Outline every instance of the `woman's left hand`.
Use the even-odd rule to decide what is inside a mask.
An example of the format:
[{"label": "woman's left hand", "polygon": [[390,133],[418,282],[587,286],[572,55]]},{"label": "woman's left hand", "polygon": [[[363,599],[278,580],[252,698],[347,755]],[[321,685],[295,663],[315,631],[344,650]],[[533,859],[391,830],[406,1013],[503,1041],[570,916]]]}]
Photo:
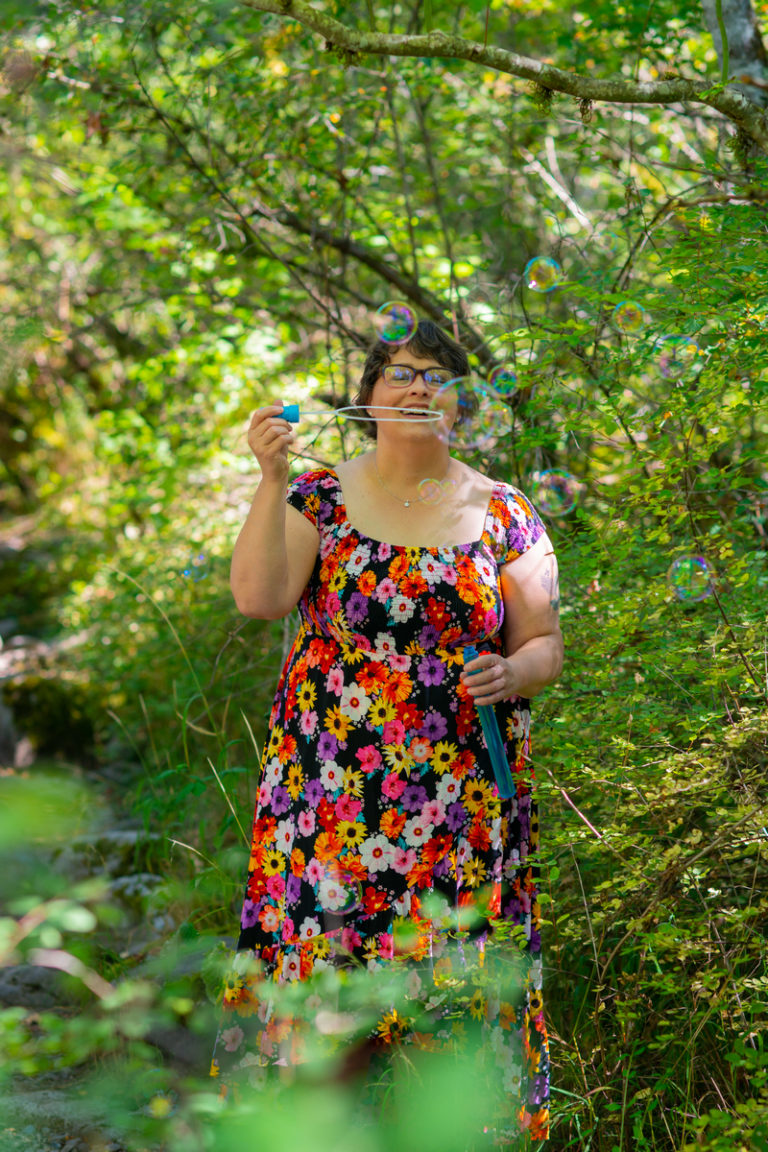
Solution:
[{"label": "woman's left hand", "polygon": [[459,678],[477,706],[492,705],[518,694],[518,679],[511,661],[495,653],[483,653],[466,664]]}]

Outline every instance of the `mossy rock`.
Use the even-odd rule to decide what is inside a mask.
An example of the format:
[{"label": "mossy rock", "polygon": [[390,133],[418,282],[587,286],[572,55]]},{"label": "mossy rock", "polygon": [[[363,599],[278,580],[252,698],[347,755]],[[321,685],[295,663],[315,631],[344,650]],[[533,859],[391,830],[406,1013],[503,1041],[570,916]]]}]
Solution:
[{"label": "mossy rock", "polygon": [[38,756],[61,756],[76,763],[85,764],[93,761],[95,721],[101,707],[92,689],[80,683],[66,681],[58,677],[35,674],[8,681],[2,687],[2,699],[11,712],[16,731],[30,740]]}]

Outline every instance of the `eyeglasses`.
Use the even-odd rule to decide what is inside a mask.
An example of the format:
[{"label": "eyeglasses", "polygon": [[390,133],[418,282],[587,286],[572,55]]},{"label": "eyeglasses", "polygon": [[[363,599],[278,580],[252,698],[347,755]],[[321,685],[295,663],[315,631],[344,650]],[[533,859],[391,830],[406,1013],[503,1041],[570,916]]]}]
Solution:
[{"label": "eyeglasses", "polygon": [[383,367],[382,372],[383,377],[388,384],[395,387],[403,387],[411,384],[419,374],[427,387],[432,390],[437,390],[456,377],[449,369],[440,368],[416,369],[408,365],[394,364],[388,364]]}]

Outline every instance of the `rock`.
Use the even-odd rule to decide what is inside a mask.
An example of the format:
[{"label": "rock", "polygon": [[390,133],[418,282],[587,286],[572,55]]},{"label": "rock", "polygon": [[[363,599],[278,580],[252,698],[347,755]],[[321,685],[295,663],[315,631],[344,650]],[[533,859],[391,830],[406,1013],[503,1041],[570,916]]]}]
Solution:
[{"label": "rock", "polygon": [[80,998],[67,983],[62,973],[55,969],[33,965],[22,965],[0,968],[0,1003],[5,1007],[22,1007],[38,1011],[47,1010],[63,1005],[80,1004]]}]

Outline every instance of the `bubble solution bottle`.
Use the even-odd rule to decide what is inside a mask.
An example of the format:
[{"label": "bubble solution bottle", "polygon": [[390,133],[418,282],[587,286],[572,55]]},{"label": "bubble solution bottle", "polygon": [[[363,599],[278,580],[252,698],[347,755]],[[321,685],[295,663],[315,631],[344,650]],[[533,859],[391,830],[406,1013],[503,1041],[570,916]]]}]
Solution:
[{"label": "bubble solution bottle", "polygon": [[[491,760],[499,796],[505,799],[513,797],[515,793],[515,786],[502,741],[495,712],[492,705],[476,705],[487,749]],[[464,660],[465,664],[478,656],[480,652],[472,645],[466,645],[463,649]]]}]

